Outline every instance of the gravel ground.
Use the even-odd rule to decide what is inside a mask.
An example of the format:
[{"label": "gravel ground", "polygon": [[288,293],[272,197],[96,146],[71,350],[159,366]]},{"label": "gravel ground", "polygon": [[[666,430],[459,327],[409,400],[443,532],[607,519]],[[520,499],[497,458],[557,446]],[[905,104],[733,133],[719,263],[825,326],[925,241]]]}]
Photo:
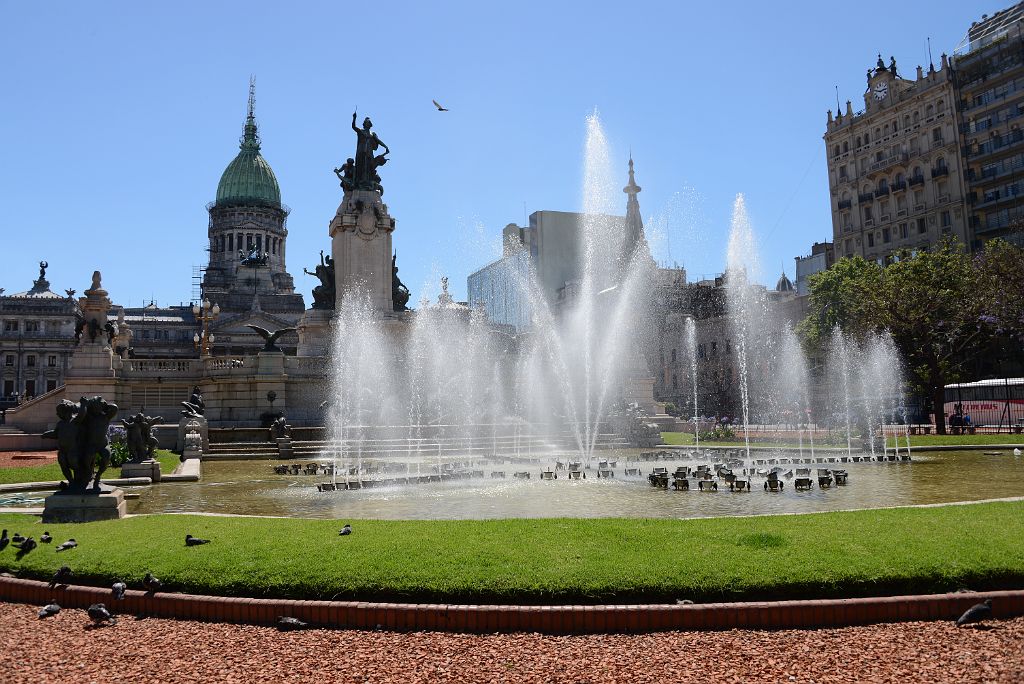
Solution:
[{"label": "gravel ground", "polygon": [[116,625],[90,630],[83,610],[66,610],[47,620],[37,620],[35,606],[0,603],[0,679],[8,683],[75,682],[301,682],[588,682],[769,681],[792,682],[1024,682],[1024,618],[992,622],[989,630],[958,629],[950,623],[909,623],[811,631],[676,632],[637,636],[615,635],[556,637],[534,634],[474,635],[316,630],[282,633],[273,628],[125,617]]},{"label": "gravel ground", "polygon": [[0,467],[8,467],[31,466],[45,465],[52,462],[56,462],[57,451],[34,451],[30,452],[16,451],[12,451],[0,452]]}]

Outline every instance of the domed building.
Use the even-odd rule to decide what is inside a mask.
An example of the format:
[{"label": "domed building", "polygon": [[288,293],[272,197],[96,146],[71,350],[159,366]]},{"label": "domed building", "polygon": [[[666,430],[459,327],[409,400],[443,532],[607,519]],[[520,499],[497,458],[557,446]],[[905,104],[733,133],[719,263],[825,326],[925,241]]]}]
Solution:
[{"label": "domed building", "polygon": [[[203,298],[219,306],[220,314],[211,326],[215,336],[213,350],[215,354],[240,354],[262,346],[262,339],[245,326],[250,323],[269,329],[293,326],[303,314],[305,307],[302,295],[295,292],[293,279],[286,269],[286,248],[288,207],[281,202],[281,191],[273,170],[261,153],[261,142],[254,113],[254,85],[250,83],[249,104],[238,153],[225,169],[218,184],[215,200],[207,206],[210,218],[208,231],[210,259],[203,278]],[[294,354],[297,338],[292,334],[282,339],[281,349]]]}]

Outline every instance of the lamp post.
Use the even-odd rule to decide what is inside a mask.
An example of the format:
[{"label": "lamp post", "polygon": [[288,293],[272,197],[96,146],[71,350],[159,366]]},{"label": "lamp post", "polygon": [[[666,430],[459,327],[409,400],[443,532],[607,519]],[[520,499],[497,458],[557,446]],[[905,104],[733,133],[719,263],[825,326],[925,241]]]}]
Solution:
[{"label": "lamp post", "polygon": [[196,319],[201,324],[201,330],[193,336],[193,340],[195,348],[200,351],[200,357],[209,356],[211,352],[211,346],[215,339],[214,335],[210,333],[210,323],[218,317],[220,312],[220,307],[216,304],[212,304],[208,299],[204,299],[201,304],[198,303],[193,305],[193,313]]}]

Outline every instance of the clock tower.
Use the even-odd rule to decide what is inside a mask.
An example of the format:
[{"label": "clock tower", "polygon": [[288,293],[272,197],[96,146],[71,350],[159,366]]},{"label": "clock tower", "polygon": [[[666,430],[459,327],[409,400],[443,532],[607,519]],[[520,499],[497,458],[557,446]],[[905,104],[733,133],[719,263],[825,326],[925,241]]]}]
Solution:
[{"label": "clock tower", "polygon": [[867,70],[867,89],[864,95],[865,101],[865,110],[872,110],[889,105],[894,101],[895,90],[897,86],[898,78],[896,63],[894,58],[890,58],[890,65],[887,67],[879,53],[876,68]]}]

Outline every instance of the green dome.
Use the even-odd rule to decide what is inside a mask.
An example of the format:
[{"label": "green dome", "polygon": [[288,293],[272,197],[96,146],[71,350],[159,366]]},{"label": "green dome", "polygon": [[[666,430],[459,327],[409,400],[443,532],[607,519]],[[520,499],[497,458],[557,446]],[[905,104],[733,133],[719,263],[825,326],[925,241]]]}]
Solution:
[{"label": "green dome", "polygon": [[279,206],[281,202],[280,189],[274,173],[270,166],[260,153],[260,142],[257,132],[257,127],[251,107],[245,125],[239,153],[226,168],[219,182],[216,197],[216,205],[245,205],[249,204]]}]

